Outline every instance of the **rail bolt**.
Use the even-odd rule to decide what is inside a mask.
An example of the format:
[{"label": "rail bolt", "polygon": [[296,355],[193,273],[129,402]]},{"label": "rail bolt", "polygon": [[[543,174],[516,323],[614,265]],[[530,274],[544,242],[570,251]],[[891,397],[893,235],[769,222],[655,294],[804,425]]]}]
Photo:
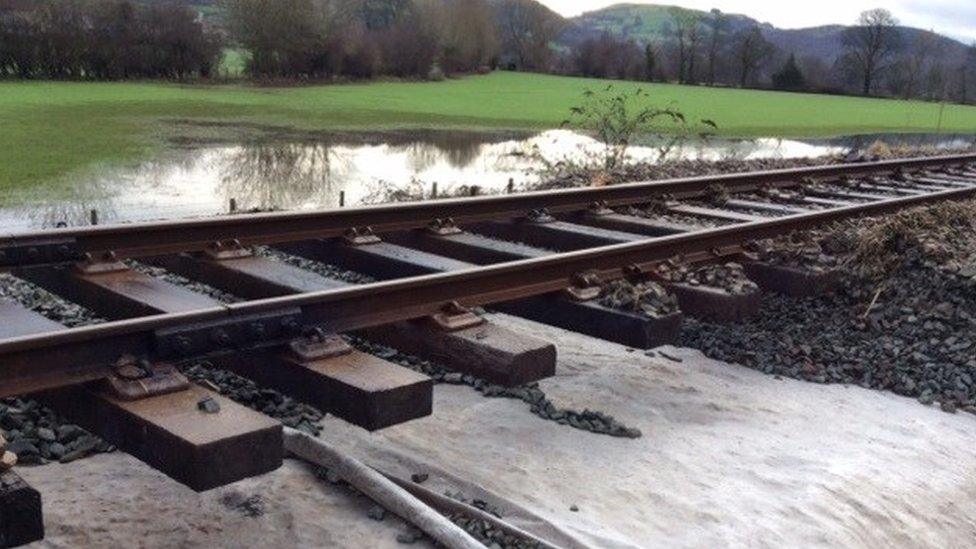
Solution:
[{"label": "rail bolt", "polygon": [[256,321],[249,324],[249,329],[251,336],[257,339],[264,339],[266,336],[266,328],[264,324],[260,321]]},{"label": "rail bolt", "polygon": [[222,329],[216,329],[212,331],[211,336],[212,341],[217,344],[225,347],[230,345],[232,340],[228,333]]},{"label": "rail bolt", "polygon": [[174,344],[178,351],[184,354],[188,354],[192,352],[193,348],[193,344],[190,338],[184,335],[180,335],[175,338]]},{"label": "rail bolt", "polygon": [[301,327],[297,320],[291,317],[288,317],[281,320],[280,325],[286,333],[295,334],[301,332]]}]

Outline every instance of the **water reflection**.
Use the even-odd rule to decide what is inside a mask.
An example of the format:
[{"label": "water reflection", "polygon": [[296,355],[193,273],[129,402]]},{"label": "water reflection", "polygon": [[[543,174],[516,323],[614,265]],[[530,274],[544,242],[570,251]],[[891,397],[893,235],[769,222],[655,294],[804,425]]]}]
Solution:
[{"label": "water reflection", "polygon": [[[240,209],[304,209],[336,207],[343,192],[347,204],[362,204],[390,196],[389,190],[429,195],[435,181],[441,193],[452,193],[473,185],[490,191],[503,189],[511,179],[517,186],[536,183],[545,167],[584,163],[599,155],[603,146],[589,137],[563,129],[530,135],[490,134],[431,131],[389,134],[363,134],[309,142],[208,146],[169,152],[135,167],[113,169],[78,182],[61,201],[31,202],[15,196],[6,199],[24,206],[0,208],[0,229],[7,231],[88,223],[89,212],[95,208],[102,223],[211,215],[226,211],[232,198]],[[973,144],[972,136],[912,136],[868,136],[806,141],[778,139],[719,140],[668,147],[668,143],[642,140],[630,149],[627,162],[656,162],[667,148],[668,159],[717,159],[790,158],[837,154],[868,145],[880,137],[893,144],[963,147]]]}]

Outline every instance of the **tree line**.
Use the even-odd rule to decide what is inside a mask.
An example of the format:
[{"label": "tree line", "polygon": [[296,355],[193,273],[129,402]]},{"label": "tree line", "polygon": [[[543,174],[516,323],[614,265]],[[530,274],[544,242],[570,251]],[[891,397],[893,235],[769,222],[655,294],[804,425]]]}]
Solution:
[{"label": "tree line", "polygon": [[444,74],[470,72],[503,66],[519,70],[548,71],[552,54],[550,43],[556,39],[561,29],[559,17],[532,0],[220,0],[226,19],[230,40],[246,48],[250,54],[247,70],[252,76],[316,78],[339,76],[365,78],[381,75],[428,78]]},{"label": "tree line", "polygon": [[842,52],[831,64],[820,57],[798,57],[792,52],[784,52],[771,43],[758,25],[734,28],[731,17],[716,9],[706,14],[680,8],[671,8],[663,39],[644,43],[606,33],[586,39],[562,59],[557,71],[591,77],[672,82],[690,85],[761,88],[839,94],[856,94],[969,102],[976,100],[976,44],[968,47],[963,57],[947,55],[945,41],[932,32],[906,31],[886,9],[868,10],[861,14],[855,24],[841,34]]},{"label": "tree line", "polygon": [[205,27],[196,11],[170,3],[146,4],[123,0],[0,0],[0,74],[26,78],[81,78],[104,79],[139,78],[183,78],[212,75],[218,64],[221,54],[221,39],[217,33]]},{"label": "tree line", "polygon": [[962,57],[945,55],[945,41],[933,33],[905,31],[886,9],[869,10],[842,34],[843,52],[832,64],[819,57],[798,57],[771,44],[758,25],[745,26],[718,10],[705,13],[672,7],[663,39],[642,43],[607,33],[593,36],[571,46],[554,46],[565,29],[566,21],[534,0],[218,0],[219,25],[204,20],[193,8],[165,0],[150,2],[133,0],[0,0],[0,77],[113,79],[209,77],[216,74],[225,47],[246,49],[246,74],[261,79],[290,79],[371,78],[384,75],[408,78],[436,79],[449,74],[503,69],[634,80],[674,82],[691,85],[743,87],[972,102],[976,97],[976,45]]}]

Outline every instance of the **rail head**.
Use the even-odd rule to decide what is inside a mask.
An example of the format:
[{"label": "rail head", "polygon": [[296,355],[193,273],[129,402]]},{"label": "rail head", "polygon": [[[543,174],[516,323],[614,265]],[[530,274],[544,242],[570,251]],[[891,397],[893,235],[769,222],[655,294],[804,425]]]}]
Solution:
[{"label": "rail head", "polygon": [[645,240],[480,267],[324,291],[224,305],[220,307],[186,313],[152,316],[0,341],[0,396],[21,394],[104,377],[107,366],[122,354],[155,357],[161,352],[161,339],[169,330],[189,326],[234,325],[262,315],[300,315],[302,324],[341,333],[435,314],[447,303],[457,302],[467,306],[485,305],[554,292],[570,287],[577,274],[596,271],[606,280],[632,275],[635,268],[646,270],[671,257],[706,252],[846,219],[880,214],[939,201],[973,198],[976,194],[975,186],[794,215]]},{"label": "rail head", "polygon": [[976,153],[821,166],[628,183],[609,186],[537,191],[514,194],[390,204],[305,212],[283,212],[220,216],[209,218],[55,229],[0,235],[0,270],[33,265],[56,264],[80,260],[85,254],[99,255],[109,252],[123,258],[205,250],[216,242],[239,242],[244,245],[271,244],[317,238],[337,238],[351,229],[369,227],[378,234],[426,227],[435,220],[450,218],[460,224],[524,217],[534,210],[546,209],[554,214],[585,210],[596,203],[618,206],[648,202],[664,197],[685,198],[704,195],[713,185],[721,185],[731,192],[741,192],[771,186],[795,185],[810,179],[830,179],[976,163]]}]

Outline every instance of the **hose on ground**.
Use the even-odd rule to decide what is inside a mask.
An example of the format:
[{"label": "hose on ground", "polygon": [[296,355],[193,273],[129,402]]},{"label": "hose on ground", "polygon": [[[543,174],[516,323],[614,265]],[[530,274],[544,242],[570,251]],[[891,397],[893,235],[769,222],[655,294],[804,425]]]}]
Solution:
[{"label": "hose on ground", "polygon": [[334,471],[344,480],[383,507],[414,525],[439,543],[451,549],[484,549],[483,545],[454,523],[375,470],[360,462],[337,451],[321,440],[293,429],[285,427],[284,446],[286,451],[304,460]]}]

